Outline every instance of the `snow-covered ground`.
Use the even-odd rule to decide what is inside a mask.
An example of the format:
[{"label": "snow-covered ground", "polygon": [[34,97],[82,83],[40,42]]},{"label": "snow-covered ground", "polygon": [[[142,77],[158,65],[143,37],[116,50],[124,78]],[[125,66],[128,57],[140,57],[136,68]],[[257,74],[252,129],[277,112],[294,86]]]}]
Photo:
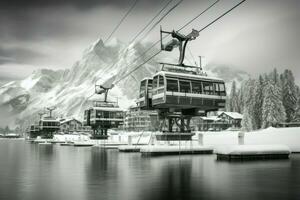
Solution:
[{"label": "snow-covered ground", "polygon": [[[300,152],[300,127],[286,128],[275,128],[271,127],[269,128],[251,132],[246,132],[244,135],[244,145],[285,145],[290,148],[292,152]],[[238,145],[239,143],[238,134],[240,133],[237,131],[224,131],[220,132],[202,132],[203,136],[203,144],[212,146],[217,147],[228,145]]]},{"label": "snow-covered ground", "polygon": [[81,141],[86,141],[90,140],[88,136],[84,135],[67,134],[63,135],[54,135],[53,140],[56,141],[70,142]]},{"label": "snow-covered ground", "polygon": [[257,131],[250,132],[245,134],[244,143],[245,145],[249,144],[257,144],[261,145],[272,144],[282,144],[286,145],[290,148],[292,152],[300,152],[300,127],[284,128],[273,128],[271,127],[269,128]]},{"label": "snow-covered ground", "polygon": [[[244,133],[244,145],[286,145],[293,152],[300,152],[300,127],[290,128],[273,128],[269,128],[251,132]],[[187,146],[185,147],[201,145],[214,147],[215,149],[226,146],[235,146],[239,144],[239,131],[222,131],[220,132],[196,132],[195,136],[193,136],[193,141],[181,141],[180,143],[177,141],[168,142],[162,141],[154,141],[155,146],[156,145]],[[94,144],[108,143],[133,144],[131,145],[139,144],[143,145],[151,143],[151,137],[154,137],[155,133],[153,132],[129,132],[119,131],[110,136],[108,140],[99,142]],[[66,141],[72,141],[89,140],[87,136],[81,135],[55,135],[53,140]]]}]

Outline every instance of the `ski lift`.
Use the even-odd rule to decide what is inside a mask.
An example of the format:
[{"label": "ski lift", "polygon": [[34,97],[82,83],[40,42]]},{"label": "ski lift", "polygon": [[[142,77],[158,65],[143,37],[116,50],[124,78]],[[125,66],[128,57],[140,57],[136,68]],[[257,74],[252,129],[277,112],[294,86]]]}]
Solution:
[{"label": "ski lift", "polygon": [[[191,133],[190,124],[191,117],[206,115],[207,112],[212,111],[216,111],[225,107],[226,92],[224,80],[207,76],[202,70],[201,66],[190,66],[184,64],[185,50],[188,42],[195,39],[199,34],[196,30],[192,30],[192,32],[186,36],[175,31],[169,32],[160,30],[161,44],[161,50],[170,51],[177,47],[179,48],[179,59],[178,64],[161,63],[161,71],[154,74],[152,78],[146,78],[141,81],[140,88],[139,98],[137,102],[139,107],[146,110],[153,109],[158,110],[161,123],[161,131],[164,133],[156,136],[158,140],[190,140],[193,134]],[[169,34],[174,38],[166,44],[162,44],[162,34]]]},{"label": "ski lift", "polygon": [[51,116],[46,116],[48,117],[44,117],[40,120],[39,125],[40,135],[41,133],[42,138],[53,138],[54,133],[58,132],[60,129],[60,121],[57,119]]},{"label": "ski lift", "polygon": [[118,102],[111,102],[107,100],[108,95],[108,91],[114,87],[113,83],[116,77],[112,77],[104,83],[99,85],[95,84],[95,94],[104,94],[104,101],[93,101],[93,106],[84,111],[84,125],[91,126],[93,131],[92,135],[92,139],[107,139],[108,137],[107,133],[108,129],[117,128],[123,125],[124,115],[124,111],[118,106]]}]

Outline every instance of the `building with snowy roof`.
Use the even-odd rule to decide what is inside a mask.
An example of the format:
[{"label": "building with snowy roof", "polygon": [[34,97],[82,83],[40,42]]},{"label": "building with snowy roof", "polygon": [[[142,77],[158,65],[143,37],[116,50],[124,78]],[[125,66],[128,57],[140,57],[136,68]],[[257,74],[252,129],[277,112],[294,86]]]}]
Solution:
[{"label": "building with snowy roof", "polygon": [[236,128],[241,128],[241,122],[243,118],[243,115],[237,112],[223,112],[217,116],[219,117],[217,118],[220,118],[220,121],[224,122],[231,125],[231,127]]},{"label": "building with snowy roof", "polygon": [[235,112],[227,112],[224,111],[216,113],[218,115],[214,115],[203,117],[201,117],[193,121],[193,124],[196,124],[199,131],[220,131],[225,130],[229,128],[232,128],[238,130],[241,128],[241,123],[243,116],[242,114]]},{"label": "building with snowy roof", "polygon": [[64,133],[64,134],[79,133],[85,132],[89,132],[91,131],[90,127],[86,126],[83,126],[83,123],[80,121],[74,118],[67,118],[65,119],[61,119],[60,122],[60,131]]}]

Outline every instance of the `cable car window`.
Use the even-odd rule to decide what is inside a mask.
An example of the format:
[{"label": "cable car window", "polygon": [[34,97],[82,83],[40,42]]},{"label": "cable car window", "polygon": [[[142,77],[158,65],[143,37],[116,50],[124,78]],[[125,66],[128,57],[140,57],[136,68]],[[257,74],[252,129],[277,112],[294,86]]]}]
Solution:
[{"label": "cable car window", "polygon": [[104,119],[105,118],[109,118],[109,112],[108,111],[104,111],[103,114]]},{"label": "cable car window", "polygon": [[156,88],[158,84],[158,76],[155,76],[153,79],[153,88]]},{"label": "cable car window", "polygon": [[140,90],[140,92],[145,91],[146,81],[147,80],[143,80],[141,83]]},{"label": "cable car window", "polygon": [[191,91],[190,82],[186,81],[179,81],[180,85],[180,92],[186,93],[190,93]]},{"label": "cable car window", "polygon": [[116,114],[117,118],[122,118],[122,112],[117,112]]},{"label": "cable car window", "polygon": [[148,89],[151,89],[152,87],[152,80],[150,79],[148,79]]},{"label": "cable car window", "polygon": [[91,117],[91,118],[95,118],[95,110],[91,110],[91,115],[90,113]]},{"label": "cable car window", "polygon": [[192,93],[201,94],[202,92],[202,86],[201,82],[192,82]]},{"label": "cable car window", "polygon": [[140,91],[140,97],[143,97],[145,92],[146,86],[146,80],[144,80],[141,82]]},{"label": "cable car window", "polygon": [[213,83],[207,82],[203,82],[203,89],[205,94],[209,94],[209,95],[213,94]]},{"label": "cable car window", "polygon": [[164,85],[164,77],[163,76],[159,76],[159,87],[165,86]]},{"label": "cable car window", "polygon": [[225,87],[224,83],[220,83],[219,85],[220,95],[222,96],[226,96]]},{"label": "cable car window", "polygon": [[220,95],[219,86],[219,84],[217,83],[212,84],[214,85],[214,90],[216,95]]},{"label": "cable car window", "polygon": [[178,80],[167,79],[167,91],[178,92]]},{"label": "cable car window", "polygon": [[102,116],[101,115],[101,111],[96,111],[97,118],[98,117]]}]

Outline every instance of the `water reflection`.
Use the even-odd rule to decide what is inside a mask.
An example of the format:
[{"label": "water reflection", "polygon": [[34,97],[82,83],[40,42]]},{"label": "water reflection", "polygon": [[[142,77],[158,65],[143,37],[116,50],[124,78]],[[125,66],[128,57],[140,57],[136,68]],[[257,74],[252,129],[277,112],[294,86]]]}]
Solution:
[{"label": "water reflection", "polygon": [[139,153],[120,153],[115,150],[105,150],[98,148],[81,148],[69,147],[27,144],[22,141],[8,141],[0,140],[0,199],[45,200],[60,199],[85,200],[104,199],[111,200],[120,199],[124,200],[157,199],[250,199],[297,199],[300,195],[300,154],[293,154],[290,160],[240,162],[217,162],[215,155],[173,156],[146,158],[141,157]]}]

